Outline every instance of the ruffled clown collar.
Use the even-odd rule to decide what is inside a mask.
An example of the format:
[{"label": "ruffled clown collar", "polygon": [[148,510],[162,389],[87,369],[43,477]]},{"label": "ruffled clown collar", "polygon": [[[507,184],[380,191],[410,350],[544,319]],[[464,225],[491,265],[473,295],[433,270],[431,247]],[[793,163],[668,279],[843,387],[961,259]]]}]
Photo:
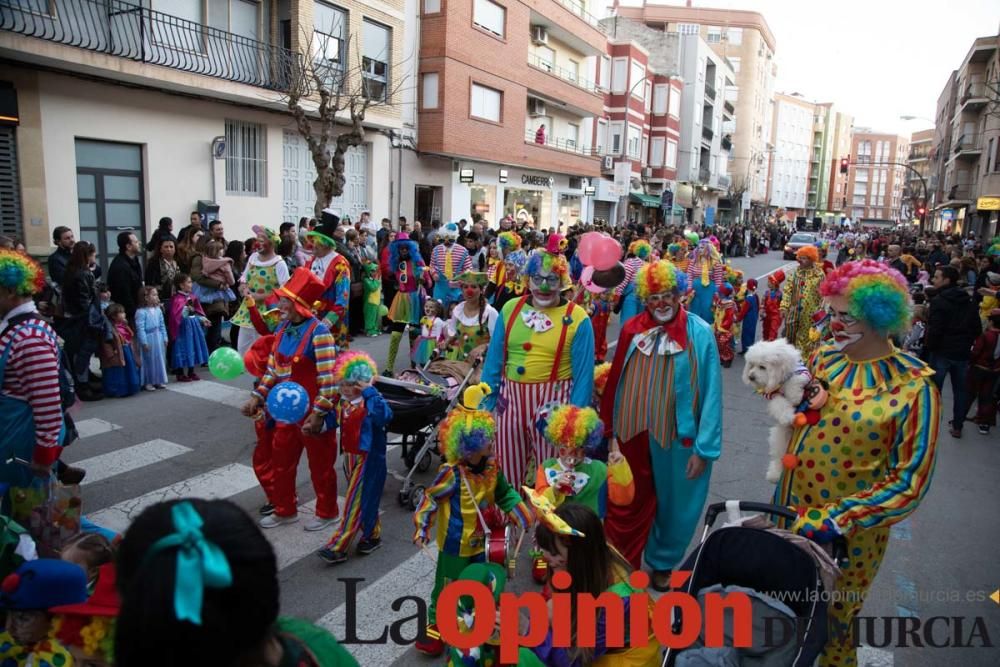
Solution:
[{"label": "ruffled clown collar", "polygon": [[817,351],[814,366],[817,377],[827,382],[830,393],[844,399],[862,401],[909,383],[912,379],[929,377],[934,374],[933,370],[917,357],[893,346],[891,353],[878,359],[855,362],[851,360],[845,352],[837,350],[831,346],[825,346]]}]

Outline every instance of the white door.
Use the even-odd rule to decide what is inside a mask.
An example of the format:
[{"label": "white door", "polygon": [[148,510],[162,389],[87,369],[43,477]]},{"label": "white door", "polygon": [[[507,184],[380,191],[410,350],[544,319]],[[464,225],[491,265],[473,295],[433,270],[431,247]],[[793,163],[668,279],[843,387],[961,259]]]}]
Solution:
[{"label": "white door", "polygon": [[[285,130],[283,137],[283,217],[285,222],[297,222],[300,217],[313,217],[315,198],[312,184],[315,178],[315,169],[305,141],[295,131]],[[350,148],[345,157],[345,173],[346,181],[343,194],[333,199],[329,206],[340,216],[348,215],[353,220],[358,220],[361,212],[368,209],[368,143],[360,147]]]}]

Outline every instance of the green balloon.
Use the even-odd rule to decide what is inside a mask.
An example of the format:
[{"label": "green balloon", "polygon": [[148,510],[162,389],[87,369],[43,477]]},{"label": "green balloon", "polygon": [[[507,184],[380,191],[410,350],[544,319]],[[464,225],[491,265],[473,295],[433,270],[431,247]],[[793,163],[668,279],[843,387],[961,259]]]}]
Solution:
[{"label": "green balloon", "polygon": [[231,380],[240,376],[245,370],[243,358],[236,350],[228,347],[220,347],[211,354],[209,358],[209,370],[214,377],[221,380]]},{"label": "green balloon", "polygon": [[381,317],[386,317],[388,314],[389,310],[387,306],[383,304],[383,305],[380,306],[379,313]]}]

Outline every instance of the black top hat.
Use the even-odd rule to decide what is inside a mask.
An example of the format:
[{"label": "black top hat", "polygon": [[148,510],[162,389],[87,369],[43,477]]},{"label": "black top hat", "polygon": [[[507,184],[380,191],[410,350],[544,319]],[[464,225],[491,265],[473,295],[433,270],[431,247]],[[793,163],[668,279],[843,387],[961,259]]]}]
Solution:
[{"label": "black top hat", "polygon": [[334,234],[335,230],[340,226],[340,218],[334,213],[328,209],[322,211],[321,219],[315,229],[309,232],[306,236],[315,236],[325,241],[330,245],[335,245]]}]

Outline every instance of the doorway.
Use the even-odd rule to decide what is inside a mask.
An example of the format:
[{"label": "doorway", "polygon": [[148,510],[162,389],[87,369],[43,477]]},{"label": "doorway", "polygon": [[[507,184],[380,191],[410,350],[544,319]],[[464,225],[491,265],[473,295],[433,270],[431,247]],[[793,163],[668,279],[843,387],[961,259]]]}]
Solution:
[{"label": "doorway", "polygon": [[415,203],[414,220],[418,220],[426,224],[436,220],[442,222],[442,207],[443,189],[439,186],[423,186],[419,185],[415,187],[415,194],[414,201]]},{"label": "doorway", "polygon": [[134,232],[143,248],[145,241],[143,182],[141,149],[139,145],[77,139],[75,144],[76,152],[78,204],[80,227],[79,240],[91,242],[97,247],[99,265],[105,274],[112,258],[118,253],[117,236],[124,231]]}]

